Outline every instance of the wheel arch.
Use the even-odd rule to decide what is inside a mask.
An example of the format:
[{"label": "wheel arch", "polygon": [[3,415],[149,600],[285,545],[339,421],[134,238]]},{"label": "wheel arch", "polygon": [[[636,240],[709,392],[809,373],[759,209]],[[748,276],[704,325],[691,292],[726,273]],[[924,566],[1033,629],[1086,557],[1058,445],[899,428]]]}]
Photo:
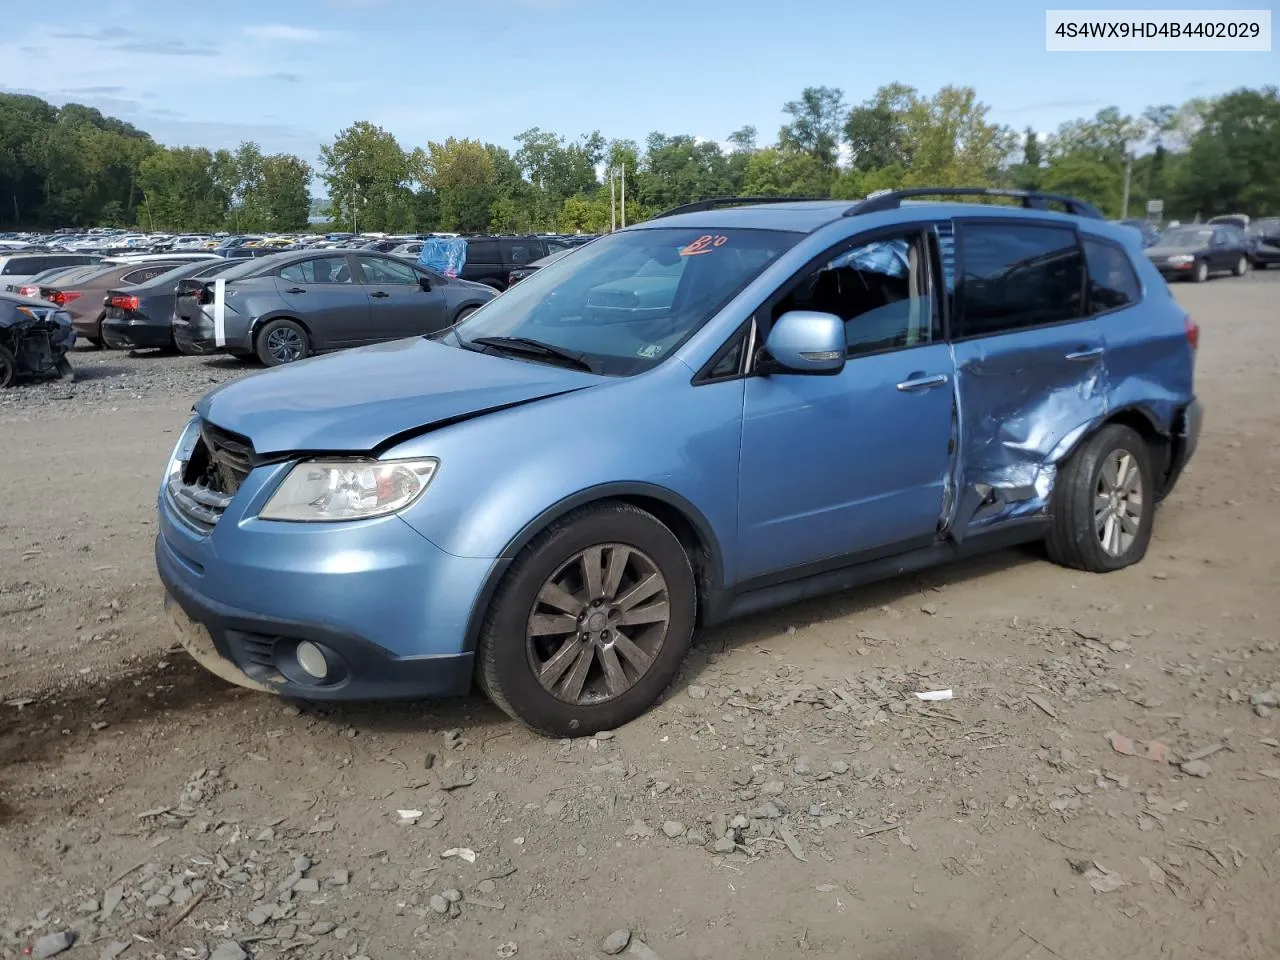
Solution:
[{"label": "wheel arch", "polygon": [[313,332],[308,323],[294,312],[281,310],[267,313],[260,315],[253,320],[249,328],[249,341],[251,349],[256,350],[258,337],[263,327],[276,320],[288,320],[301,326],[311,342],[314,351],[315,345],[315,338]]},{"label": "wheel arch", "polygon": [[1086,442],[1099,431],[1112,424],[1127,426],[1135,431],[1147,443],[1159,483],[1157,496],[1162,498],[1166,491],[1172,462],[1173,440],[1171,428],[1153,411],[1142,404],[1131,404],[1111,411],[1089,424],[1076,437],[1050,460],[1059,465],[1072,455]]},{"label": "wheel arch", "polygon": [[723,556],[719,542],[710,524],[700,510],[679,494],[658,485],[642,482],[620,482],[596,485],[568,496],[543,511],[520,530],[508,543],[494,563],[482,586],[468,621],[465,651],[475,651],[486,613],[499,584],[518,555],[536,536],[553,523],[581,507],[604,502],[622,502],[650,513],[673,532],[688,555],[694,571],[697,594],[697,624],[701,626],[713,620],[723,594]]}]

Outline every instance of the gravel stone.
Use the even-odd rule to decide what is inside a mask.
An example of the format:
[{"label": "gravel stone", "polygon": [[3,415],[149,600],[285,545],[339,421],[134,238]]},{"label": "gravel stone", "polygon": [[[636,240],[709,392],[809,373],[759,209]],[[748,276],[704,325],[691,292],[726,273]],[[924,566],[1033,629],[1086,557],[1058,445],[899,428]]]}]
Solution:
[{"label": "gravel stone", "polygon": [[614,956],[622,952],[629,945],[631,938],[631,931],[627,929],[618,929],[606,936],[601,943],[602,952],[610,956]]},{"label": "gravel stone", "polygon": [[40,936],[32,946],[30,956],[37,958],[45,958],[52,957],[63,952],[71,947],[75,941],[77,935],[71,931],[60,931]]},{"label": "gravel stone", "polygon": [[210,956],[209,960],[248,960],[248,954],[239,944],[234,941],[223,941],[217,947]]},{"label": "gravel stone", "polygon": [[443,915],[448,914],[450,906],[449,901],[439,894],[430,896],[429,903],[430,909],[436,913]]},{"label": "gravel stone", "polygon": [[686,831],[685,825],[677,821],[668,820],[663,824],[662,829],[665,835],[669,838],[675,839],[683,835]]}]

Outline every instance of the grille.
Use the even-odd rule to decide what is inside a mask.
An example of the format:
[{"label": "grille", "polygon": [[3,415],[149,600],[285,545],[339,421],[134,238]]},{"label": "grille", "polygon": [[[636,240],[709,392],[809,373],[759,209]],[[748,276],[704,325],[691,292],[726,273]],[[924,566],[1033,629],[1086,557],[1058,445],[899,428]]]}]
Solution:
[{"label": "grille", "polygon": [[169,480],[168,491],[174,505],[190,523],[207,532],[215,526],[254,466],[254,454],[251,441],[207,423],[201,423],[199,437],[181,475]]}]

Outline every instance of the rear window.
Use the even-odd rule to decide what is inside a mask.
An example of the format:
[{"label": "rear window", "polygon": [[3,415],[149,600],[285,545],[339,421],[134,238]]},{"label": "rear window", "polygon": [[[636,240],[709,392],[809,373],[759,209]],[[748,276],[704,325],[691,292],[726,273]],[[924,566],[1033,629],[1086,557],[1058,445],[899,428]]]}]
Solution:
[{"label": "rear window", "polygon": [[1052,225],[970,222],[959,224],[959,250],[962,273],[959,336],[993,335],[1076,318],[1081,315],[1083,260],[1074,230]]},{"label": "rear window", "polygon": [[1140,297],[1140,286],[1132,265],[1124,251],[1118,247],[1098,240],[1085,239],[1083,245],[1089,277],[1089,297],[1090,315],[1123,307],[1136,302]]},{"label": "rear window", "polygon": [[133,285],[142,284],[175,269],[175,264],[154,264],[146,266],[125,274],[120,278],[122,283]]}]

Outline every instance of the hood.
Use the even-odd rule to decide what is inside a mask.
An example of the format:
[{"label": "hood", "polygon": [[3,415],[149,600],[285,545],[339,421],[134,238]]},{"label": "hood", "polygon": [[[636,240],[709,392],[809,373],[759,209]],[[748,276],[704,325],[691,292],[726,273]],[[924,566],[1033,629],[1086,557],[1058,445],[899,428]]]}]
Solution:
[{"label": "hood", "polygon": [[392,342],[293,363],[224,385],[206,395],[196,404],[196,412],[210,423],[249,438],[258,454],[300,451],[369,452],[390,438],[436,424],[587,387],[609,379],[584,372],[464,350],[419,338]]}]

